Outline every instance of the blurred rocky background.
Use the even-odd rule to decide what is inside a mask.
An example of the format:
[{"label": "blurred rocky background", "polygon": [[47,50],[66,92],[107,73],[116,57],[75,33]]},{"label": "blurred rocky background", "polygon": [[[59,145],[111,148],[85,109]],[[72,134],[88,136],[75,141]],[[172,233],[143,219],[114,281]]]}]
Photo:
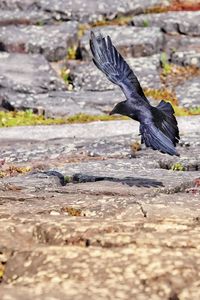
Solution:
[{"label": "blurred rocky background", "polygon": [[[0,0],[0,198],[0,300],[68,300],[99,299],[178,300],[200,300],[199,272],[200,268],[200,106],[200,2],[192,0],[68,0]],[[181,137],[179,146],[180,158],[164,155],[141,146],[137,123],[120,117],[111,118],[107,115],[116,102],[123,100],[123,93],[105,78],[92,63],[88,42],[90,30],[98,31],[110,35],[115,45],[133,69],[152,104],[157,105],[161,99],[172,102],[177,116]]]}]

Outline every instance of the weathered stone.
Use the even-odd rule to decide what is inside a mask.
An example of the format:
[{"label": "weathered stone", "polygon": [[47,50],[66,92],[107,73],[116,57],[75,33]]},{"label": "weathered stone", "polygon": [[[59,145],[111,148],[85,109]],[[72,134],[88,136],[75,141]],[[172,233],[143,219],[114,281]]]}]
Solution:
[{"label": "weathered stone", "polygon": [[93,115],[98,115],[108,113],[112,110],[113,106],[118,102],[122,101],[124,97],[122,93],[118,88],[113,91],[74,91],[51,91],[47,93],[37,94],[18,93],[10,91],[6,89],[0,89],[0,95],[1,99],[0,107],[7,108],[7,110],[14,110],[12,109],[21,110],[32,109],[33,112],[46,114],[44,116],[51,117],[63,117],[76,114],[83,113]]},{"label": "weathered stone", "polygon": [[22,10],[33,9],[37,9],[37,1],[33,0],[25,0],[27,1],[19,0],[5,0],[0,2],[0,8],[3,10],[12,9],[10,10],[15,10],[17,9]]},{"label": "weathered stone", "polygon": [[165,37],[165,43],[164,50],[168,52],[174,53],[182,51],[183,52],[188,51],[192,51],[198,53],[200,52],[200,38],[198,37],[194,37],[183,35],[173,35],[173,37],[170,35],[166,34]]},{"label": "weathered stone", "polygon": [[171,59],[172,62],[178,64],[185,66],[192,66],[200,68],[200,53],[194,52],[196,51],[186,51],[182,52],[176,52],[172,54]]},{"label": "weathered stone", "polygon": [[[173,157],[145,148],[140,142],[138,123],[131,121],[94,122],[89,124],[4,128],[0,130],[0,300],[11,300],[84,300],[88,298],[95,300],[123,299],[154,300],[164,299],[199,300],[200,232],[199,228],[200,200],[200,136],[199,117],[177,117],[181,139],[177,149],[181,157]],[[66,91],[67,87],[59,77],[61,69],[66,67],[63,61],[57,74],[42,55],[2,53],[0,55],[0,100],[8,109],[27,108],[45,112],[47,116],[62,116],[82,112],[93,114],[108,113],[115,103],[123,100],[124,96],[118,87],[113,86],[91,63],[67,63],[76,91]],[[0,24],[34,24],[41,25],[45,22],[74,19],[89,22],[100,20],[113,19],[119,16],[140,13],[163,2],[159,0],[143,1],[136,0],[94,1],[18,0],[0,1]],[[176,33],[173,37],[170,33],[165,35],[165,50],[179,50],[169,56],[174,64],[199,66],[200,38]],[[159,77],[160,69],[160,55],[128,60],[143,87],[157,89],[163,87]],[[198,78],[192,78],[176,90],[179,100],[192,96],[198,104]],[[178,25],[185,34],[192,34],[192,21],[185,18],[187,22]],[[149,27],[146,31],[155,47],[154,29]],[[116,32],[121,32],[120,40],[125,34],[121,26]],[[30,32],[32,27],[19,26],[19,31],[23,28]],[[174,31],[173,21],[167,30]],[[0,50],[5,51],[4,45],[0,42]],[[62,24],[52,25],[61,28]],[[114,31],[111,35],[115,40]],[[62,38],[61,45],[66,37]]]},{"label": "weathered stone", "polygon": [[[97,69],[93,62],[88,63],[84,63],[73,65],[68,64],[68,68],[70,69],[70,73],[72,77],[74,86],[76,90],[83,89],[89,91],[104,91],[117,90],[114,94],[113,99],[118,93],[119,87],[117,87],[108,80],[102,72]],[[138,78],[143,88],[149,88],[158,89],[162,87],[162,83],[161,82],[159,72],[160,74],[160,55],[154,55],[150,57],[132,58],[127,59],[128,63]]]},{"label": "weathered stone", "polygon": [[[22,138],[27,141],[35,140],[44,141],[49,139],[68,138],[85,139],[92,139],[109,137],[122,135],[125,134],[129,134],[138,135],[139,123],[131,120],[123,121],[95,122],[83,124],[72,124],[56,126],[57,125],[43,126],[29,126],[29,132],[27,132],[26,127],[22,127],[0,128],[1,138],[3,142],[4,139],[9,140],[22,140]],[[184,137],[195,135],[199,135],[199,116],[192,116],[190,117],[177,117],[181,133]]]},{"label": "weathered stone", "polygon": [[0,54],[0,70],[1,68],[0,83],[1,88],[0,92],[2,96],[4,94],[5,90],[15,92],[19,92],[23,94],[34,94],[43,93],[48,91],[57,90],[57,91],[66,89],[66,87],[62,81],[62,80],[58,78],[55,72],[51,67],[44,57],[40,55],[12,54],[2,52]]},{"label": "weathered stone", "polygon": [[168,33],[179,33],[194,36],[200,36],[200,26],[199,22],[200,16],[200,12],[198,11],[190,12],[192,11],[180,11],[178,12],[171,12],[156,14],[148,14],[137,16],[136,15],[133,19],[132,24],[136,26],[148,27],[155,26],[159,27],[164,31]]},{"label": "weathered stone", "polygon": [[[36,158],[44,162],[44,171],[38,170],[27,174],[3,178],[0,182],[0,273],[1,282],[0,295],[1,299],[37,299],[46,300],[50,297],[55,300],[76,298],[82,300],[88,297],[95,300],[109,299],[113,297],[117,299],[160,299],[156,296],[162,294],[162,298],[181,297],[188,300],[191,294],[194,300],[199,299],[198,288],[199,235],[199,179],[200,175],[199,171],[173,171],[163,167],[164,162],[168,167],[173,162],[189,161],[195,157],[199,160],[199,117],[178,118],[182,138],[184,143],[179,147],[182,158],[174,158],[149,150],[138,151],[133,159],[125,158],[130,148],[131,133],[135,137],[139,130],[136,122],[122,121],[43,127],[0,128],[1,143],[0,158],[11,158],[15,156],[19,166],[24,157],[30,164]],[[91,150],[99,155],[102,160],[95,160],[95,156],[91,156],[92,161],[78,162],[80,154]],[[123,156],[117,158],[123,148],[126,148]],[[66,161],[71,156],[75,161]],[[5,166],[2,160],[1,171]],[[63,154],[61,159],[55,155]],[[107,159],[112,154],[114,159]]]},{"label": "weathered stone", "polygon": [[[198,129],[194,126],[198,126],[198,116],[195,123],[195,118],[185,119],[178,119],[181,136],[181,142],[178,151],[181,155],[181,158],[167,156],[151,150],[143,149],[137,152],[134,148],[134,143],[140,141],[138,134],[138,123],[130,121],[118,121],[106,123],[102,122],[82,125],[48,126],[48,128],[38,126],[37,128],[29,127],[28,132],[25,126],[17,129],[12,128],[1,129],[1,157],[8,163],[26,163],[30,167],[36,168],[45,161],[47,168],[59,168],[60,172],[70,176],[72,176],[77,173],[81,173],[84,175],[77,181],[95,181],[115,178],[115,171],[118,175],[121,167],[125,178],[131,177],[131,174],[139,173],[147,170],[158,169],[157,179],[160,177],[160,169],[166,170],[170,170],[175,166],[181,170],[190,171],[199,171],[200,167],[199,154]],[[111,171],[103,172],[106,168],[105,163],[101,160],[117,158],[117,161],[109,161]],[[91,166],[96,173],[91,173],[86,169]],[[187,124],[191,119],[190,130],[186,129]],[[170,173],[173,181],[174,172]],[[66,169],[62,166],[66,163]],[[42,169],[45,169],[43,164]]]},{"label": "weathered stone", "polygon": [[85,162],[78,164],[67,164],[66,168],[61,168],[61,172],[69,176],[78,173],[82,174],[82,176],[93,176],[97,177],[97,181],[100,180],[107,180],[120,182],[128,186],[145,187],[151,187],[155,189],[159,188],[159,191],[164,191],[168,193],[171,193],[175,191],[181,191],[191,186],[192,181],[197,178],[197,174],[194,172],[181,172],[181,171],[176,174],[176,181],[174,181],[174,171],[170,170],[159,169],[153,168],[152,164],[148,164],[148,160],[139,159],[127,160],[128,159],[121,160],[116,159],[112,160],[89,162]]},{"label": "weathered stone", "polygon": [[[104,35],[110,35],[113,43],[123,56],[130,57],[150,56],[158,52],[163,49],[163,34],[158,27],[149,28],[145,28],[125,26],[103,26],[101,27],[96,27],[92,30],[95,32],[100,32]],[[82,38],[80,42],[80,52],[83,59],[88,59],[91,55],[89,44],[89,36],[90,32],[86,32],[86,33]]]},{"label": "weathered stone", "polygon": [[110,20],[114,19],[119,16],[125,15],[136,14],[141,13],[148,9],[156,7],[165,7],[169,5],[169,1],[153,0],[149,1],[145,0],[146,1],[135,0],[130,1],[128,0],[111,0],[96,2],[92,0],[83,1],[79,0],[70,1],[66,2],[62,0],[40,0],[39,3],[40,7],[44,10],[52,13],[57,19],[66,20],[72,19],[78,20],[82,22],[93,22],[106,19]]},{"label": "weathered stone", "polygon": [[[92,299],[108,299],[113,296],[117,299],[126,299],[135,298],[141,295],[140,299],[159,299],[157,295],[162,294],[166,299],[170,299],[171,295],[183,295],[191,290],[194,295],[193,299],[197,300],[199,296],[198,283],[199,239],[199,219],[176,217],[148,219],[140,216],[123,221],[107,219],[96,222],[92,217],[88,218],[77,217],[69,218],[65,216],[51,216],[49,221],[43,216],[28,218],[26,214],[17,221],[6,218],[1,219],[1,228],[7,229],[7,238],[1,236],[1,241],[7,245],[7,249],[14,249],[11,253],[4,251],[7,255],[6,269],[1,287],[2,299],[7,299],[8,294],[10,299],[32,299],[33,295],[37,299],[49,299],[49,293],[53,299],[71,299],[71,297],[82,300],[88,297]],[[146,283],[144,288],[144,279]],[[62,283],[62,289],[59,288]],[[185,284],[187,281],[187,289]]]},{"label": "weathered stone", "polygon": [[47,59],[51,61],[55,61],[63,58],[66,56],[68,48],[77,43],[77,36],[78,22],[70,22],[64,23],[66,24],[52,25],[36,26],[32,25],[28,26],[19,25],[18,27],[12,25],[4,27],[0,27],[0,44],[4,51],[10,52],[31,53],[39,53],[44,55]]},{"label": "weathered stone", "polygon": [[36,113],[43,114],[47,117],[68,117],[66,116],[82,113],[95,115],[104,113],[110,111],[113,105],[116,101],[120,100],[120,96],[113,98],[113,95],[105,94],[107,98],[107,104],[105,100],[101,102],[103,96],[102,93],[94,92],[84,92],[80,93],[76,92],[58,91],[51,91],[47,93],[37,94],[30,93],[32,94],[11,92],[5,89],[1,89],[0,94],[2,103],[0,105],[8,110],[25,110],[30,109]]},{"label": "weathered stone", "polygon": [[52,21],[49,15],[48,14],[41,11],[27,10],[28,11],[14,10],[1,10],[0,13],[0,26],[15,25],[27,25],[34,24],[42,26],[43,25]]},{"label": "weathered stone", "polygon": [[179,101],[180,105],[187,107],[200,107],[200,101],[199,97],[200,93],[200,78],[198,77],[194,77],[193,79],[189,80],[188,80],[183,84],[179,86],[176,87],[175,90],[177,97]]}]

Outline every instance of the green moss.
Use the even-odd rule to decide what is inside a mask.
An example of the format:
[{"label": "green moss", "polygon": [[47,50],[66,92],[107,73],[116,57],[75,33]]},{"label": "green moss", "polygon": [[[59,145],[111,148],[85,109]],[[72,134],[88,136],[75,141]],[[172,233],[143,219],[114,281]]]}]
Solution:
[{"label": "green moss", "polygon": [[86,123],[96,121],[123,120],[128,118],[125,117],[118,116],[100,115],[92,115],[80,113],[69,117],[63,118],[46,118],[42,115],[38,115],[34,114],[31,110],[26,110],[28,111],[12,112],[0,112],[0,127],[26,126],[33,125],[53,125],[78,123]]},{"label": "green moss", "polygon": [[9,127],[16,126],[35,125],[40,125],[59,124],[63,124],[64,122],[65,121],[61,118],[55,119],[47,119],[42,115],[38,115],[34,114],[31,110],[26,110],[28,111],[10,112],[0,112],[0,127]]},{"label": "green moss", "polygon": [[119,116],[101,115],[92,115],[80,113],[73,116],[68,117],[68,123],[84,123],[96,121],[103,121],[120,120],[126,120],[129,118],[127,117]]},{"label": "green moss", "polygon": [[[96,115],[92,115],[81,113],[77,114],[64,118],[47,118],[43,115],[39,115],[35,114],[30,110],[14,112],[4,112],[0,111],[0,127],[28,126],[39,125],[57,125],[64,124],[83,123],[87,123],[97,121],[102,121],[123,120],[128,120],[129,118],[124,116]],[[200,115],[200,107],[185,109],[187,108],[176,106],[178,105],[173,105],[173,107],[177,116],[185,116]],[[152,90],[151,94],[149,91],[145,93],[147,97],[151,96],[155,99],[160,100],[165,99],[170,102],[170,98],[164,96],[163,93],[156,90]],[[1,178],[1,173],[0,176]]]},{"label": "green moss", "polygon": [[176,163],[171,166],[171,170],[176,171],[185,171],[185,167],[180,163]]}]

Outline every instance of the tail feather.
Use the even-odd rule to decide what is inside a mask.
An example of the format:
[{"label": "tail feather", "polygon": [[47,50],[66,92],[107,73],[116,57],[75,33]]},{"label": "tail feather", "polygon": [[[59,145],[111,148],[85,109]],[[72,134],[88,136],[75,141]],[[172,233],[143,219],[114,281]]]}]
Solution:
[{"label": "tail feather", "polygon": [[175,147],[177,143],[178,143],[180,139],[178,126],[177,121],[174,115],[174,110],[171,104],[162,100],[157,107],[152,107],[153,122],[166,136],[170,138],[174,145]]},{"label": "tail feather", "polygon": [[151,107],[152,117],[152,122],[145,124],[140,124],[140,130],[142,137],[142,141],[147,145],[145,146],[150,147],[155,150],[158,150],[163,153],[167,153],[171,155],[175,155],[179,156],[175,148],[180,139],[178,127],[176,119],[174,115],[174,110],[170,103],[163,101],[161,101],[157,107]]},{"label": "tail feather", "polygon": [[174,155],[179,156],[173,143],[162,131],[153,124],[141,124],[140,126],[140,130],[141,134],[146,146],[152,148],[153,150],[157,150],[163,153],[166,153],[170,155]]},{"label": "tail feather", "polygon": [[174,113],[175,113],[173,108],[171,104],[168,102],[163,101],[165,100],[161,100],[161,101],[157,106],[157,108],[162,110],[164,112],[169,116],[171,117]]}]

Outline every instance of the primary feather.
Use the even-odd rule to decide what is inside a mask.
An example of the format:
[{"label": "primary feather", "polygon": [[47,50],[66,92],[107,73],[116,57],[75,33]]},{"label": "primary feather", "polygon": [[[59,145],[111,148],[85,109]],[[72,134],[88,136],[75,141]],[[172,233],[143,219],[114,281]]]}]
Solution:
[{"label": "primary feather", "polygon": [[137,78],[127,63],[116,49],[109,36],[104,37],[100,34],[96,35],[91,31],[90,46],[94,63],[107,77],[111,82],[119,86],[126,96],[126,100],[119,103],[115,106],[111,114],[116,113],[129,116],[131,118],[140,122],[140,132],[142,136],[142,140],[146,145],[146,146],[163,153],[167,153],[171,155],[179,155],[176,150],[175,147],[180,138],[176,119],[174,115],[174,111],[170,103],[166,103],[165,101],[161,101],[157,107],[151,106],[143,91]]},{"label": "primary feather", "polygon": [[132,94],[138,95],[143,98],[147,103],[148,101],[145,96],[143,91],[137,78],[132,71],[127,63],[116,49],[108,35],[106,39],[100,34],[96,37],[92,31],[91,33],[90,46],[93,56],[93,60],[95,64],[108,78],[112,82],[120,86],[124,93],[127,99],[131,97]]}]

